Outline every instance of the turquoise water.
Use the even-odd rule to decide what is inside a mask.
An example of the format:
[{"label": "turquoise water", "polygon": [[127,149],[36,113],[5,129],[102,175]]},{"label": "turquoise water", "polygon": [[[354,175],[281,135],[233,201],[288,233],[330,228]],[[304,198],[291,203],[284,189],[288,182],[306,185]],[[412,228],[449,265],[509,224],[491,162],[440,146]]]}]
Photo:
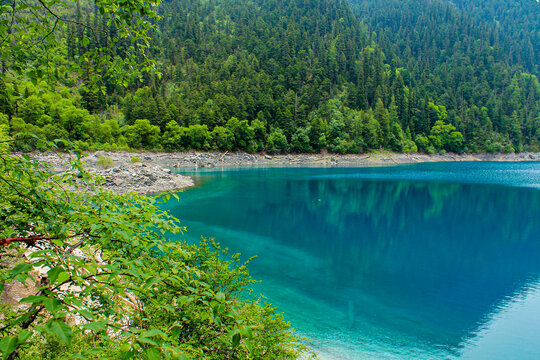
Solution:
[{"label": "turquoise water", "polygon": [[300,335],[307,337],[307,344],[325,359],[540,359],[540,163],[435,163],[385,167],[293,168],[261,168],[218,170],[191,172],[199,186],[180,194],[180,201],[167,203],[167,207],[189,229],[185,236],[189,241],[196,241],[202,236],[213,237],[225,247],[249,257],[259,255],[251,264],[252,277],[263,281],[254,289],[263,294],[285,314]]}]

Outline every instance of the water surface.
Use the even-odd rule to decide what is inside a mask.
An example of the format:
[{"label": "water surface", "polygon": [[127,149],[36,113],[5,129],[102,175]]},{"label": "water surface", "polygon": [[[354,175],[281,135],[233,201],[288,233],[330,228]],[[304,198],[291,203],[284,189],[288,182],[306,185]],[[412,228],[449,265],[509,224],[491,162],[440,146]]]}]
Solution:
[{"label": "water surface", "polygon": [[180,194],[180,201],[167,203],[167,207],[189,229],[185,236],[191,242],[203,237],[213,237],[225,247],[249,257],[259,255],[251,264],[252,277],[263,281],[255,287],[283,312],[300,334],[308,337],[308,344],[324,359],[509,359],[540,359],[540,267],[540,163],[436,163],[385,167],[293,168],[250,168],[191,172],[199,186]]}]

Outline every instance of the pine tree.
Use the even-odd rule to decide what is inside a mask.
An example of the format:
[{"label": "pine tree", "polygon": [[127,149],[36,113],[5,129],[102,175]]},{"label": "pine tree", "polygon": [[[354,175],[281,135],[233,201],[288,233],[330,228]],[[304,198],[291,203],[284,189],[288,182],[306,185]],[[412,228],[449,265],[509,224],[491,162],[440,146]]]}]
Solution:
[{"label": "pine tree", "polygon": [[85,48],[83,44],[84,33],[84,29],[82,15],[80,4],[80,0],[77,0],[76,5],[76,13],[75,17],[76,21],[76,39],[78,47],[78,55],[80,55],[84,53],[85,52]]},{"label": "pine tree", "polygon": [[74,59],[76,52],[76,41],[74,32],[73,25],[72,23],[68,23],[67,28],[67,40],[66,38],[67,44],[68,58],[70,59]]},{"label": "pine tree", "polygon": [[398,117],[401,125],[408,128],[409,123],[408,114],[408,108],[407,101],[405,93],[404,84],[402,76],[398,73],[396,77],[394,88],[394,92],[395,100],[397,108]]},{"label": "pine tree", "polygon": [[390,126],[389,115],[388,111],[385,107],[380,97],[377,101],[375,109],[375,118],[380,126],[382,139],[382,146],[385,147],[388,145],[390,137]]},{"label": "pine tree", "polygon": [[6,114],[10,117],[11,117],[13,113],[13,109],[11,103],[4,80],[0,77],[0,113]]}]

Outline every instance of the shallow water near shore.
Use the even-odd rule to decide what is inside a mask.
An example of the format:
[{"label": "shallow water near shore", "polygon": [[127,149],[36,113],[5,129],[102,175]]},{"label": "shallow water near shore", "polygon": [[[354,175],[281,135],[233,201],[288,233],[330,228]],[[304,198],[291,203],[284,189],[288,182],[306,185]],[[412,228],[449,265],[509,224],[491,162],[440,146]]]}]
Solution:
[{"label": "shallow water near shore", "polygon": [[540,285],[540,162],[525,163],[432,163],[382,167],[288,168],[250,168],[181,172],[193,176],[199,186],[181,193],[179,202],[172,200],[165,206],[187,226],[186,240],[196,242],[201,236],[212,237],[233,252],[241,252],[245,258],[259,255],[250,265],[252,277],[263,281],[255,286],[255,291],[263,294],[285,314],[299,334],[307,338],[307,344],[324,359],[536,359],[540,356]]}]

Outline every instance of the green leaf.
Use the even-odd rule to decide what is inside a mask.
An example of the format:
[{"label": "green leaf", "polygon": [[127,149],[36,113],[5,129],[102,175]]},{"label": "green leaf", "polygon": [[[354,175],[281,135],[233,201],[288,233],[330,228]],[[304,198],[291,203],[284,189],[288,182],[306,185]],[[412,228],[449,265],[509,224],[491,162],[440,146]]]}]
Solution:
[{"label": "green leaf", "polygon": [[43,301],[43,304],[48,311],[52,314],[54,315],[62,306],[62,304],[58,299],[54,298],[48,298]]},{"label": "green leaf", "polygon": [[147,344],[155,346],[159,345],[157,343],[157,342],[149,338],[143,337],[139,337],[141,338],[137,338],[137,342],[141,343],[142,344]]},{"label": "green leaf", "polygon": [[100,321],[98,321],[85,324],[81,327],[84,329],[91,330],[97,333],[106,330],[106,321],[102,320]]},{"label": "green leaf", "polygon": [[171,336],[174,337],[178,337],[182,331],[183,329],[184,328],[180,325],[176,324],[169,329],[168,329],[167,333]]},{"label": "green leaf", "polygon": [[58,273],[58,277],[57,282],[60,284],[64,282],[70,278],[70,274],[67,272],[65,271]]},{"label": "green leaf", "polygon": [[253,352],[253,348],[251,342],[249,340],[245,339],[244,338],[243,343],[250,354],[251,353]]},{"label": "green leaf", "polygon": [[51,284],[54,284],[58,278],[58,275],[64,272],[65,272],[64,268],[60,266],[56,266],[51,269],[52,270],[47,271],[47,275],[51,281]]},{"label": "green leaf", "polygon": [[139,336],[144,337],[154,337],[159,335],[160,336],[165,336],[164,332],[160,330],[156,329],[152,329],[147,331],[146,331],[140,334],[142,335]]},{"label": "green leaf", "polygon": [[173,349],[172,358],[176,360],[186,360],[188,359],[187,355],[183,352],[181,352],[175,349]]},{"label": "green leaf", "polygon": [[235,333],[231,339],[233,349],[234,348],[238,347],[239,343],[240,343],[241,337],[239,333]]},{"label": "green leaf", "polygon": [[161,355],[159,350],[155,348],[148,348],[145,352],[148,358],[148,360],[158,360],[162,359]]},{"label": "green leaf", "polygon": [[84,309],[80,309],[79,311],[78,309],[79,314],[80,314],[86,318],[87,319],[92,320],[94,318],[94,314],[89,311]]},{"label": "green leaf", "polygon": [[19,334],[17,340],[18,344],[21,344],[27,341],[32,335],[32,333],[28,330],[22,330]]},{"label": "green leaf", "polygon": [[52,332],[58,339],[67,344],[70,345],[71,341],[72,333],[72,329],[68,325],[63,322],[58,320],[55,320],[50,323],[50,329]]},{"label": "green leaf", "polygon": [[240,329],[240,333],[242,336],[243,337],[247,338],[251,338],[251,329],[247,326],[242,326]]},{"label": "green leaf", "polygon": [[147,279],[144,286],[142,287],[145,289],[147,289],[158,283],[162,280],[160,277],[152,277]]},{"label": "green leaf", "polygon": [[120,348],[120,358],[123,359],[132,359],[135,352],[130,343],[124,343]]},{"label": "green leaf", "polygon": [[32,295],[30,296],[29,296],[20,300],[20,302],[25,303],[29,303],[40,304],[44,302],[47,298],[46,296],[36,296]]},{"label": "green leaf", "polygon": [[18,275],[28,271],[32,270],[32,265],[28,263],[22,263],[20,264],[19,264],[13,268],[10,274],[10,277],[15,277]]},{"label": "green leaf", "polygon": [[85,266],[86,269],[90,274],[95,275],[97,274],[98,268],[97,266],[92,264],[89,264]]},{"label": "green leaf", "polygon": [[52,239],[51,242],[55,245],[59,246],[60,247],[64,245],[64,241],[63,241],[60,239]]},{"label": "green leaf", "polygon": [[0,350],[2,353],[2,358],[3,360],[7,359],[12,352],[16,350],[18,344],[18,340],[17,337],[7,337],[7,336],[0,340]]}]

